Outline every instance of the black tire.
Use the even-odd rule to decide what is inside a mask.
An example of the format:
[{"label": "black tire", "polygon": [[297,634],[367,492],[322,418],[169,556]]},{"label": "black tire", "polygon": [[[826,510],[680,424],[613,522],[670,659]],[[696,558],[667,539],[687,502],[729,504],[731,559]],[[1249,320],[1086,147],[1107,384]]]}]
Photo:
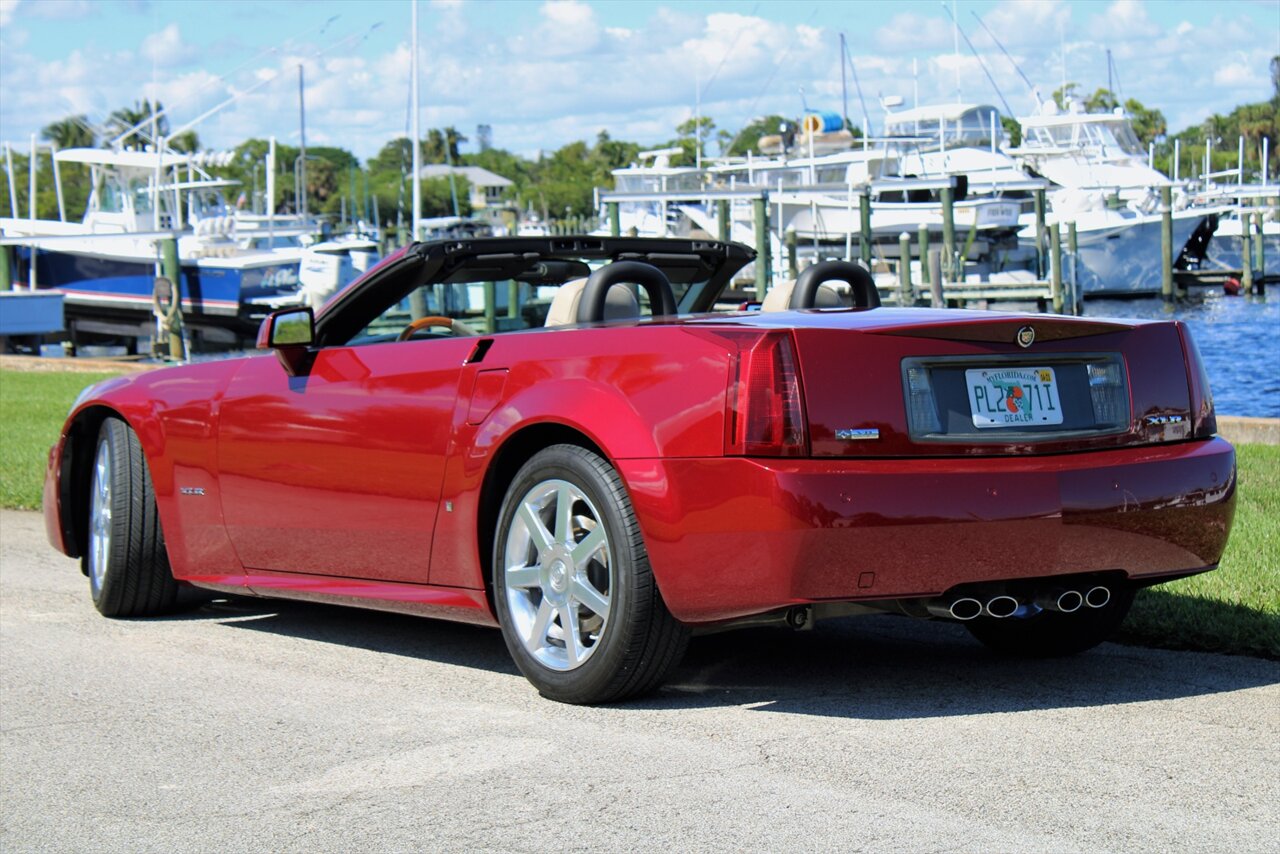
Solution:
[{"label": "black tire", "polygon": [[[507,647],[520,670],[545,698],[573,704],[595,704],[619,701],[655,690],[682,658],[688,642],[689,630],[669,614],[653,577],[637,521],[618,473],[598,455],[575,445],[555,445],[540,451],[521,468],[507,490],[499,516],[493,556],[493,586],[496,610]],[[565,526],[558,538],[556,521],[561,503],[566,501]],[[540,534],[529,527],[530,513],[544,523]],[[573,556],[575,551],[594,555],[589,561]],[[586,603],[605,606],[603,615]],[[595,529],[603,528],[603,544]],[[588,598],[575,599],[576,591]]]},{"label": "black tire", "polygon": [[1125,619],[1134,599],[1134,590],[1126,586],[1119,586],[1111,590],[1111,598],[1103,608],[1082,607],[1071,614],[1046,610],[1026,618],[1004,618],[980,617],[963,623],[972,635],[992,650],[1008,656],[1024,658],[1046,658],[1073,655],[1092,648],[1110,638]]},{"label": "black tire", "polygon": [[99,612],[108,617],[135,617],[161,615],[176,609],[180,586],[172,576],[157,510],[152,482],[139,441],[134,431],[118,418],[107,418],[101,426],[89,480],[88,509],[88,527],[83,567],[89,579],[92,599]]}]

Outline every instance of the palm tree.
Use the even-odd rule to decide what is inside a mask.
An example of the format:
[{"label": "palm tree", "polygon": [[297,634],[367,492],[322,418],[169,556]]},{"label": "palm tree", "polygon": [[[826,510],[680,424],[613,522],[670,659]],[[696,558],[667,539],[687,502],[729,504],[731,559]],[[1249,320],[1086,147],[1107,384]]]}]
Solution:
[{"label": "palm tree", "polygon": [[60,149],[94,147],[98,138],[95,130],[89,123],[87,116],[81,114],[68,117],[45,126],[41,132],[41,138],[52,142]]},{"label": "palm tree", "polygon": [[136,127],[140,128],[135,135],[150,140],[152,134],[151,127],[151,117],[155,114],[160,114],[157,122],[156,133],[161,136],[167,136],[169,128],[169,123],[163,107],[158,101],[154,102],[144,100],[135,103],[133,107],[125,107],[115,110],[108,116],[105,136],[113,139]]}]

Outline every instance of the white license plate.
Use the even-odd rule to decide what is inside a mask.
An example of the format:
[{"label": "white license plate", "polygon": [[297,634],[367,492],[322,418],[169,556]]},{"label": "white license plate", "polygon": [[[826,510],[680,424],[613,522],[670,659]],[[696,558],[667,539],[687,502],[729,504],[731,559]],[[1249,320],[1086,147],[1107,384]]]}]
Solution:
[{"label": "white license plate", "polygon": [[1017,368],[977,369],[966,370],[965,375],[974,426],[980,428],[1019,426],[1053,425],[1063,423],[1063,413],[1054,370],[1048,367],[1021,367]]}]

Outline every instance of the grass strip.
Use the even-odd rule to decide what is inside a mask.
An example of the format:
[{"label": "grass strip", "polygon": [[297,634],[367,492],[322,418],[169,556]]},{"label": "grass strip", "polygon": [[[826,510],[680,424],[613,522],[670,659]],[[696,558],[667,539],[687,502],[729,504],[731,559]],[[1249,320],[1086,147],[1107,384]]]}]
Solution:
[{"label": "grass strip", "polygon": [[1280,446],[1249,444],[1237,446],[1238,484],[1236,513],[1228,545],[1218,570],[1141,591],[1122,629],[1120,640],[1149,646],[1257,655],[1280,660]]},{"label": "grass strip", "polygon": [[71,404],[82,389],[89,385],[118,374],[69,372],[0,370],[0,507],[20,509],[39,509],[48,450],[56,441]]},{"label": "grass strip", "polygon": [[[1238,502],[1232,533],[1219,570],[1141,591],[1119,637],[1120,641],[1167,648],[1255,655],[1280,659],[1280,446],[1239,445],[1238,452]],[[55,440],[71,403],[83,387],[116,374],[29,372],[0,369],[0,507],[38,510],[47,451]]]}]

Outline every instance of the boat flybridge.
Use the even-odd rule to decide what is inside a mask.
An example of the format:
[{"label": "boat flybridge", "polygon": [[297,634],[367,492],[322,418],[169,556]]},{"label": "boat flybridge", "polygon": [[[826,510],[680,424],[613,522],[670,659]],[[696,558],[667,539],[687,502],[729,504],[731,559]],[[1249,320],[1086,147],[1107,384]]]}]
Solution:
[{"label": "boat flybridge", "polygon": [[176,238],[183,314],[189,326],[205,329],[207,341],[233,344],[252,331],[257,316],[281,304],[300,301],[300,268],[315,230],[291,217],[247,217],[225,198],[238,182],[212,178],[203,168],[208,156],[171,152],[79,148],[55,151],[55,169],[76,163],[90,170],[90,192],[82,222],[15,217],[0,219],[0,236],[17,245],[15,279],[42,288],[62,291],[72,339],[80,332],[97,335],[143,338],[153,333],[152,311],[156,277],[161,274],[162,242]]}]

